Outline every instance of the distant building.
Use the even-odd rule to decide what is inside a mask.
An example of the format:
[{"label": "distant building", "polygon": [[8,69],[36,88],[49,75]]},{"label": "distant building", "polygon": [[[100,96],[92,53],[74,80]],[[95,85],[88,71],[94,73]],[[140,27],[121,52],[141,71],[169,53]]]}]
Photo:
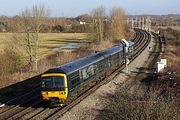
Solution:
[{"label": "distant building", "polygon": [[86,24],[86,22],[80,21],[80,24]]}]

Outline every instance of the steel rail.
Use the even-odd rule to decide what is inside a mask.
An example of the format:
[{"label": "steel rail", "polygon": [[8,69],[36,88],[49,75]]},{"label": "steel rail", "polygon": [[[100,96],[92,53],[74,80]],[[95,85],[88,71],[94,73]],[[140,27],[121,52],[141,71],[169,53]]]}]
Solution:
[{"label": "steel rail", "polygon": [[[39,87],[35,87],[35,89],[33,89],[33,90],[18,97],[12,99],[4,103],[3,104],[0,110],[0,114],[2,114],[2,113],[7,111],[11,109],[17,105],[15,104],[20,104],[20,103],[25,101],[27,99],[28,100],[30,96],[31,98],[31,93],[34,97],[34,95],[37,91],[37,94],[40,90]],[[10,105],[12,106],[7,106]]]},{"label": "steel rail", "polygon": [[44,101],[41,99],[37,101],[27,108],[26,108],[23,110],[19,112],[7,119],[8,120],[12,120],[21,118],[21,117],[32,110],[33,108],[34,107],[42,103]]},{"label": "steel rail", "polygon": [[10,109],[0,114],[2,120],[3,117],[3,119],[7,119],[21,111],[21,110],[25,109],[27,109],[22,107],[23,105],[27,105],[28,103],[36,99],[40,98],[40,95],[37,95],[33,97],[32,98],[27,100],[28,101],[25,101],[18,105],[13,107],[13,108]]}]

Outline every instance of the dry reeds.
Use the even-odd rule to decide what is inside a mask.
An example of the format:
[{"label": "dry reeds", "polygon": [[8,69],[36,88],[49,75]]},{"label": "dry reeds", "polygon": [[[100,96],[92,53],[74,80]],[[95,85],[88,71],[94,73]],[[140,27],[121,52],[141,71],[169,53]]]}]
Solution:
[{"label": "dry reeds", "polygon": [[178,116],[180,113],[177,101],[176,101],[169,95],[170,96],[161,97],[157,98],[157,95],[160,93],[156,91],[155,93],[150,93],[148,97],[140,97],[135,93],[129,93],[128,88],[124,87],[124,88],[119,89],[115,96],[112,98],[108,97],[111,99],[111,103],[103,110],[99,112],[101,113],[95,118],[99,120],[104,119],[108,120],[113,119],[124,120],[128,119],[133,120],[157,120],[155,119],[162,120],[176,120],[180,117]]}]

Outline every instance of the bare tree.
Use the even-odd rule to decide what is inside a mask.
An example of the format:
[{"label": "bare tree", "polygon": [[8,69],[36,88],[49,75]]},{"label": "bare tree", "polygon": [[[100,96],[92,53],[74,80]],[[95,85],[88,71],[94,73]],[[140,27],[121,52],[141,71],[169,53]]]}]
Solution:
[{"label": "bare tree", "polygon": [[92,33],[94,37],[93,38],[97,40],[99,42],[101,42],[104,38],[104,24],[105,12],[105,8],[102,6],[101,6],[97,8],[92,11],[93,23],[93,33]]},{"label": "bare tree", "polygon": [[126,28],[126,23],[127,17],[125,16],[125,12],[120,8],[118,8],[114,7],[110,12],[110,22],[111,20],[110,25],[110,33],[113,39],[116,40],[117,40],[125,36]]},{"label": "bare tree", "polygon": [[27,62],[31,69],[37,71],[38,54],[39,42],[39,34],[41,30],[41,24],[43,24],[48,16],[49,16],[50,12],[50,10],[45,8],[44,6],[39,6],[35,5],[30,9],[26,9],[26,10],[22,12],[21,19],[22,17],[21,28],[20,33],[16,34],[14,37],[15,40],[24,52],[25,58]]},{"label": "bare tree", "polygon": [[38,54],[39,42],[39,33],[41,29],[40,26],[43,22],[46,22],[44,21],[50,14],[50,10],[48,7],[47,11],[44,6],[40,6],[34,5],[36,6],[32,6],[34,7],[32,8],[30,17],[34,18],[32,19],[33,21],[32,28],[33,28],[32,30],[34,34],[33,33],[34,43],[35,43],[34,46],[34,54],[35,70],[37,71]]},{"label": "bare tree", "polygon": [[122,39],[120,38],[125,37],[128,31],[127,22],[127,18],[124,11],[120,8],[118,8],[114,7],[110,12],[110,16],[105,16],[105,10],[103,6],[100,6],[92,11],[93,23],[93,27],[91,35],[93,36],[92,39],[94,39],[99,42],[103,41],[104,40],[108,40],[106,39],[113,40],[111,39],[115,40]]}]

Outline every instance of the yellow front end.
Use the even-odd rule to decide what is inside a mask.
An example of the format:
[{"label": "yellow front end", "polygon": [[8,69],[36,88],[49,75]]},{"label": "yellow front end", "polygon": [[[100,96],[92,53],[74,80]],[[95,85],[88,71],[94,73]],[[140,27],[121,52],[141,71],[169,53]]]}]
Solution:
[{"label": "yellow front end", "polygon": [[43,73],[42,78],[47,77],[58,77],[59,76],[64,77],[64,80],[65,90],[61,91],[52,91],[54,90],[50,91],[46,91],[46,90],[41,91],[41,93],[43,100],[49,101],[50,100],[55,99],[59,99],[57,100],[61,103],[64,103],[67,98],[68,94],[68,89],[67,78],[65,74],[54,74],[50,73],[52,74],[44,74]]}]

